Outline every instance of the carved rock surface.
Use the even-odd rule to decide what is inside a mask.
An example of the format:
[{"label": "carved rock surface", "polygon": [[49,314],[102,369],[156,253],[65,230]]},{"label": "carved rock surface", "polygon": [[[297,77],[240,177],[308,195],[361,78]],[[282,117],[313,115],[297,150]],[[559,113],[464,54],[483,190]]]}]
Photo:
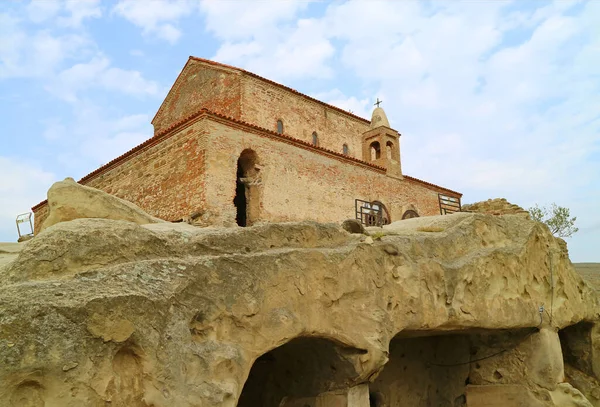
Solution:
[{"label": "carved rock surface", "polygon": [[71,177],[62,181],[54,183],[48,191],[48,198],[49,214],[40,229],[41,231],[55,224],[81,218],[98,218],[130,221],[138,224],[159,223],[164,221],[149,215],[136,205],[100,190],[76,183]]},{"label": "carved rock surface", "polygon": [[[78,219],[53,225],[0,263],[0,405],[5,406],[133,406],[235,406],[253,365],[271,363],[264,355],[293,340],[296,350],[307,346],[300,340],[318,337],[333,342],[339,362],[331,367],[341,379],[323,386],[322,392],[336,391],[337,382],[351,387],[374,381],[389,361],[390,340],[401,333],[428,335],[513,331],[541,327],[550,332],[583,321],[596,321],[599,309],[596,295],[574,270],[564,249],[544,227],[521,216],[492,216],[474,213],[459,213],[448,216],[416,218],[394,223],[381,229],[370,244],[361,241],[362,235],[346,233],[339,225],[310,223],[267,224],[246,228],[198,228],[185,224],[138,224],[121,220]],[[481,366],[480,383],[515,385],[502,372],[535,372],[537,378],[522,385],[544,406],[558,405],[552,401],[583,397],[579,392],[555,382],[562,380],[561,363],[556,360],[557,334],[544,333],[516,350],[505,371]],[[548,343],[549,359],[527,350]],[[541,305],[552,306],[552,323],[537,311]],[[457,395],[455,405],[461,405],[465,396]]]}]

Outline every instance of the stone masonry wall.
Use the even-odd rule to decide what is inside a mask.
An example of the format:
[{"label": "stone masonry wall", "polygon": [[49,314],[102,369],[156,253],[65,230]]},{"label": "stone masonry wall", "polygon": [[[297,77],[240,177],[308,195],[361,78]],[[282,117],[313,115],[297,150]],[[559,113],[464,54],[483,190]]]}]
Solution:
[{"label": "stone masonry wall", "polygon": [[[236,210],[233,202],[236,186],[237,159],[244,149],[252,149],[257,153],[260,167],[260,206],[258,221],[294,221],[307,219],[324,222],[336,222],[355,217],[355,199],[378,200],[386,205],[393,221],[399,220],[407,209],[416,210],[420,216],[439,215],[438,191],[414,181],[389,177],[380,171],[360,164],[355,164],[294,145],[209,119],[202,119],[157,144],[147,148],[101,174],[82,183],[135,203],[150,214],[165,220],[177,220],[201,210],[205,224],[235,225]],[[36,209],[36,233],[43,222],[47,204]]]},{"label": "stone masonry wall", "polygon": [[187,116],[196,112],[203,108],[238,119],[240,118],[240,83],[241,73],[235,70],[218,67],[197,61],[190,60],[170,92],[153,121],[155,134],[160,132]]},{"label": "stone masonry wall", "polygon": [[285,134],[312,143],[312,133],[316,131],[318,135],[319,146],[341,153],[343,152],[343,143],[348,144],[350,156],[362,159],[362,150],[361,137],[363,133],[369,130],[369,122],[361,121],[303,97],[277,86],[245,74],[242,81],[242,107],[241,112],[243,121],[274,131],[277,131],[277,120],[282,120]]},{"label": "stone masonry wall", "polygon": [[207,146],[207,163],[206,208],[214,224],[234,224],[236,212],[233,202],[235,194],[237,160],[243,149],[251,149],[257,153],[260,170],[260,212],[259,219],[273,222],[302,220],[307,219],[323,222],[338,222],[355,216],[355,199],[378,200],[386,205],[393,221],[400,220],[406,209],[414,209],[422,216],[439,214],[438,196],[436,191],[416,182],[389,177],[382,173],[365,166],[355,165],[289,144],[211,121],[208,125],[209,139]]},{"label": "stone masonry wall", "polygon": [[[137,153],[136,155],[88,181],[83,180],[82,184],[99,189],[134,203],[152,215],[167,220],[178,220],[202,208],[205,194],[205,180],[204,175],[206,138],[203,133],[201,124],[197,123],[158,143]],[[35,233],[37,234],[47,215],[48,204],[35,209]]]}]

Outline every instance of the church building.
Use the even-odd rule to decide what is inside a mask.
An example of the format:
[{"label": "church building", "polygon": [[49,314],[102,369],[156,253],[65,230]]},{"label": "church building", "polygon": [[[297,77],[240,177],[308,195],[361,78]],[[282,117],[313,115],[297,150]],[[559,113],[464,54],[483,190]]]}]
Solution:
[{"label": "church building", "polygon": [[[136,204],[152,215],[168,221],[189,221],[197,225],[248,226],[262,222],[278,222],[308,220],[336,223],[354,217],[366,225],[378,225],[412,217],[444,214],[460,210],[461,193],[404,174],[401,167],[400,134],[391,127],[383,109],[377,105],[370,121],[242,69],[191,56],[152,121],[154,132],[153,137],[82,178],[79,183],[102,190]],[[47,215],[49,204],[45,201],[33,207],[36,234]]]}]

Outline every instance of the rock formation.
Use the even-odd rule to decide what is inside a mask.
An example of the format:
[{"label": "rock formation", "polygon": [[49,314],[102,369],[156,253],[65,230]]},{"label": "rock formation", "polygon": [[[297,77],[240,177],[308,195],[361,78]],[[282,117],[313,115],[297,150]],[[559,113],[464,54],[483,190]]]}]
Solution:
[{"label": "rock formation", "polygon": [[466,212],[474,212],[494,215],[517,214],[522,214],[529,217],[528,212],[516,204],[512,204],[504,198],[497,198],[493,199],[489,199],[485,201],[478,202],[470,204],[466,204],[462,206],[462,210]]},{"label": "rock formation", "polygon": [[40,231],[60,222],[68,221],[81,218],[99,218],[131,221],[138,224],[159,223],[164,221],[151,216],[134,204],[97,189],[78,184],[70,177],[62,181],[54,183],[48,191],[48,198],[49,214],[41,227]]},{"label": "rock formation", "polygon": [[54,224],[31,240],[0,252],[0,406],[98,406],[129,407],[204,406],[251,407],[350,405],[403,406],[599,406],[600,357],[595,323],[600,309],[596,293],[575,272],[562,245],[542,225],[518,215],[493,216],[476,213],[458,213],[454,215],[416,218],[394,223],[368,235],[348,233],[338,225],[306,222],[224,229],[165,223],[141,225],[125,220],[80,219]]}]

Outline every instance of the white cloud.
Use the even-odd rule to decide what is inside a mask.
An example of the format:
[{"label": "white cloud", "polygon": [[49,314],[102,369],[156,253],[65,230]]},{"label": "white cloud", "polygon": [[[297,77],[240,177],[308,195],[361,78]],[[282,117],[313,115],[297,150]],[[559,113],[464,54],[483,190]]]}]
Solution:
[{"label": "white cloud", "polygon": [[187,0],[150,0],[146,1],[130,0],[122,0],[113,8],[113,12],[121,16],[137,26],[142,28],[145,35],[152,34],[173,44],[181,37],[181,30],[176,26],[180,19],[191,14],[197,7],[195,2]]},{"label": "white cloud", "polygon": [[139,71],[129,70],[125,70],[111,66],[110,60],[100,54],[88,62],[76,64],[71,67],[60,72],[56,77],[46,88],[51,92],[62,99],[73,103],[79,99],[77,95],[80,91],[94,87],[98,87],[107,90],[114,91],[136,96],[150,95],[151,96],[162,95],[162,91],[156,82],[145,79]]},{"label": "white cloud", "polygon": [[359,99],[354,96],[348,97],[338,89],[335,89],[330,91],[318,93],[311,95],[313,98],[320,100],[344,110],[348,111],[358,116],[368,119],[370,119],[372,111],[371,108],[371,101],[367,98]]},{"label": "white cloud", "polygon": [[67,60],[84,56],[88,54],[93,45],[85,35],[78,33],[55,34],[50,30],[37,30],[27,31],[23,26],[23,22],[11,14],[0,14],[0,79],[15,77],[42,77],[51,75]]},{"label": "white cloud", "polygon": [[56,22],[60,26],[64,27],[79,28],[84,19],[97,18],[102,17],[102,11],[100,7],[100,0],[32,0],[25,9],[29,21],[38,24],[50,21]]},{"label": "white cloud", "polygon": [[93,18],[100,18],[102,15],[102,11],[100,7],[100,0],[66,0],[64,3],[64,7],[68,14],[68,15],[58,19],[57,24],[68,27],[79,27],[83,21],[83,20]]},{"label": "white cloud", "polygon": [[298,12],[305,9],[308,5],[309,1],[234,1],[202,0],[199,7],[206,16],[206,28],[218,38],[225,41],[242,41],[248,38],[257,37],[263,38],[267,37],[272,33],[279,30],[279,24],[294,20]]},{"label": "white cloud", "polygon": [[26,8],[27,15],[30,21],[35,23],[39,23],[44,22],[54,17],[60,10],[61,6],[60,2],[56,1],[31,1]]},{"label": "white cloud", "polygon": [[[201,8],[206,13],[207,27],[215,36],[226,40],[217,51],[214,59],[222,62],[244,67],[251,71],[275,80],[282,80],[290,78],[329,78],[333,76],[333,71],[327,62],[335,54],[335,48],[326,36],[327,26],[317,19],[300,19],[289,22],[308,5],[304,2],[262,2],[252,3],[203,1]],[[226,21],[236,21],[236,24],[225,24]]]},{"label": "white cloud", "polygon": [[[62,134],[61,139],[55,139],[53,147],[61,151],[57,159],[69,174],[75,178],[80,177],[94,170],[101,165],[119,156],[144,141],[153,136],[153,130],[148,114],[126,114],[102,107],[86,100],[82,100],[73,106],[73,119],[61,128]],[[48,129],[52,129],[53,123],[48,123]]]},{"label": "white cloud", "polygon": [[31,207],[44,199],[46,191],[56,179],[54,174],[42,170],[38,164],[28,162],[21,157],[14,157],[0,156],[0,173],[3,175],[0,178],[0,210],[0,241],[16,241],[18,237],[15,221],[17,215],[22,213],[29,212]]}]

